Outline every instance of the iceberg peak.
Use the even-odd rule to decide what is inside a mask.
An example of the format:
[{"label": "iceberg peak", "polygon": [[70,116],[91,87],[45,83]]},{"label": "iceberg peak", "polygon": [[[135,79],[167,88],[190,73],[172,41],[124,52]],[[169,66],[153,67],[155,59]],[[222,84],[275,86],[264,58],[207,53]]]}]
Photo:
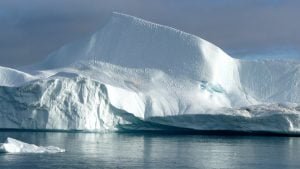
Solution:
[{"label": "iceberg peak", "polygon": [[66,45],[57,51],[51,54],[43,64],[43,68],[51,69],[65,67],[81,62],[87,62],[91,64],[98,62],[103,62],[128,68],[145,69],[145,68],[159,70],[172,76],[191,79],[199,81],[208,81],[222,85],[225,89],[230,89],[239,84],[238,73],[238,62],[229,56],[218,47],[198,37],[175,29],[150,22],[139,18],[124,14],[118,13],[113,13],[112,17],[104,27],[100,30],[84,40]]}]

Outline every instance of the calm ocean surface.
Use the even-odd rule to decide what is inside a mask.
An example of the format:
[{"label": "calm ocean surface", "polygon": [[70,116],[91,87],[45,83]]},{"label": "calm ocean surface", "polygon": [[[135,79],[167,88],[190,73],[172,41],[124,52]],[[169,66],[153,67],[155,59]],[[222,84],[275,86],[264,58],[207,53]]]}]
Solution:
[{"label": "calm ocean surface", "polygon": [[0,154],[0,169],[25,169],[46,168],[57,169],[120,168],[153,168],[157,169],[162,168],[176,168],[233,169],[245,169],[249,168],[268,169],[300,168],[300,137],[284,137],[242,136],[218,136],[196,135],[189,135],[143,134],[139,133],[135,134],[111,133],[104,134],[86,133],[67,133],[45,132],[24,132],[0,131],[0,142],[4,142],[7,137],[12,137],[30,143],[47,146],[51,145],[65,148],[68,152],[55,154]]}]

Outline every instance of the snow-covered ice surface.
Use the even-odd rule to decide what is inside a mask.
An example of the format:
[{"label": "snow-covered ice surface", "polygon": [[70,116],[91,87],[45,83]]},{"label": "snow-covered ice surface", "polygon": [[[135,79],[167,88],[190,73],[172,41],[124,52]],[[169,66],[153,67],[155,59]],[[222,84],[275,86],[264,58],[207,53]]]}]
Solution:
[{"label": "snow-covered ice surface", "polygon": [[35,144],[30,144],[11,138],[7,138],[6,142],[4,143],[0,143],[0,153],[56,153],[65,152],[65,150],[57,147],[51,146],[46,147],[34,145]]},{"label": "snow-covered ice surface", "polygon": [[269,60],[263,61],[240,60],[232,58],[216,46],[196,36],[168,27],[149,22],[135,17],[122,14],[114,13],[109,21],[101,30],[82,40],[66,45],[49,55],[47,59],[40,63],[15,70],[10,68],[0,67],[0,128],[21,129],[73,130],[96,131],[102,131],[171,130],[180,128],[198,130],[228,130],[237,131],[291,133],[296,134],[300,132],[300,64],[296,61]]}]

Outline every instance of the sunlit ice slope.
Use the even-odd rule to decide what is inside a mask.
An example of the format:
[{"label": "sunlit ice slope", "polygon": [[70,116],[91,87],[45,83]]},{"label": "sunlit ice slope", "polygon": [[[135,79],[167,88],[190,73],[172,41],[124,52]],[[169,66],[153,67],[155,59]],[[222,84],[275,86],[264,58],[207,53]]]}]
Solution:
[{"label": "sunlit ice slope", "polygon": [[299,129],[299,80],[299,64],[291,61],[246,61],[233,59],[216,46],[196,36],[168,27],[149,22],[135,17],[122,14],[114,13],[109,21],[101,30],[82,40],[66,45],[49,55],[45,61],[19,70],[12,70],[8,68],[2,68],[0,74],[1,79],[0,96],[0,128],[9,128],[105,131],[127,130],[171,130],[180,129],[205,130],[260,131],[286,133],[297,133]]}]

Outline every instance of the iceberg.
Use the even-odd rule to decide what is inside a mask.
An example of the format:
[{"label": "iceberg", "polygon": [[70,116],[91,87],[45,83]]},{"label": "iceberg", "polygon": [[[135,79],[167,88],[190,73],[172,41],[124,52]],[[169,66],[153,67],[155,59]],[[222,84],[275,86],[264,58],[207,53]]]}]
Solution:
[{"label": "iceberg", "polygon": [[136,17],[118,13],[113,13],[110,19],[103,28],[91,35],[81,40],[66,45],[50,54],[44,61],[29,66],[13,69],[0,66],[0,129],[71,130],[78,130],[98,132],[117,131],[186,130],[209,131],[224,130],[254,132],[272,132],[290,134],[300,134],[300,65],[299,61],[283,60],[240,60],[231,57],[218,47],[211,43],[198,37],[173,28],[153,23]]},{"label": "iceberg", "polygon": [[51,146],[45,147],[41,146],[37,146],[33,144],[29,144],[15,139],[11,138],[8,137],[5,143],[1,143],[0,146],[0,153],[56,153],[65,152],[65,150],[57,147]]}]

